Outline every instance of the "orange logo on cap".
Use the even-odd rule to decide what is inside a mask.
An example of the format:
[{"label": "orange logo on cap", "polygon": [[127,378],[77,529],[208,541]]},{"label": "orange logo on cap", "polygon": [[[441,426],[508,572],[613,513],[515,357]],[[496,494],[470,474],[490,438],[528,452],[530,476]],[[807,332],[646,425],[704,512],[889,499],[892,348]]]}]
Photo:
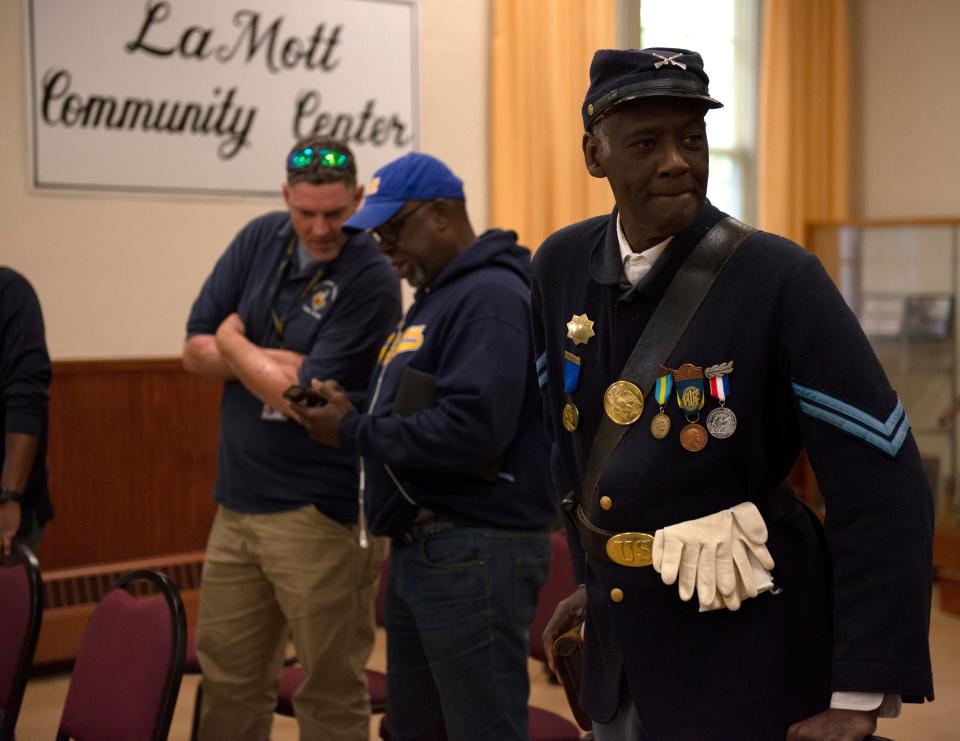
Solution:
[{"label": "orange logo on cap", "polygon": [[380,177],[374,177],[370,182],[367,191],[366,195],[374,195],[378,190],[380,182]]}]

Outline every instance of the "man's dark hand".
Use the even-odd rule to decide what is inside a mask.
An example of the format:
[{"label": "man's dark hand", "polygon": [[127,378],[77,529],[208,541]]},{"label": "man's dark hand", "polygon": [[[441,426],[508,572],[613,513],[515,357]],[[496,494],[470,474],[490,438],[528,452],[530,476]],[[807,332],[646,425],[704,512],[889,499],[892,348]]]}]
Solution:
[{"label": "man's dark hand", "polygon": [[557,638],[571,629],[577,627],[584,622],[587,604],[587,597],[585,588],[582,584],[577,590],[558,604],[543,633],[543,645],[551,671],[555,670],[553,647]]},{"label": "man's dark hand", "polygon": [[11,553],[13,539],[16,535],[20,525],[21,519],[21,505],[15,501],[5,501],[0,503],[0,550],[5,558]]},{"label": "man's dark hand", "polygon": [[823,712],[791,726],[788,730],[787,741],[862,741],[877,729],[877,711],[846,710],[831,708]]},{"label": "man's dark hand", "polygon": [[342,418],[350,411],[355,408],[343,388],[335,381],[319,381],[314,378],[311,382],[311,388],[327,402],[321,406],[308,406],[290,403],[289,407],[290,415],[307,430],[311,438],[320,443],[335,448],[340,448],[339,431]]}]

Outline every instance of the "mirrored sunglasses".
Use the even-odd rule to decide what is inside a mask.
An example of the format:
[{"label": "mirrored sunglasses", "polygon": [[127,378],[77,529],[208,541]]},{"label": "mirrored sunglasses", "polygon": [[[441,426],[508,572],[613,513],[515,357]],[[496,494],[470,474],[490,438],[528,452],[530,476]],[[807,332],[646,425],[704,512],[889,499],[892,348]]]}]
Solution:
[{"label": "mirrored sunglasses", "polygon": [[289,170],[297,170],[305,168],[316,162],[323,168],[341,170],[346,169],[349,159],[347,154],[333,149],[305,147],[294,150],[288,157],[287,166]]}]

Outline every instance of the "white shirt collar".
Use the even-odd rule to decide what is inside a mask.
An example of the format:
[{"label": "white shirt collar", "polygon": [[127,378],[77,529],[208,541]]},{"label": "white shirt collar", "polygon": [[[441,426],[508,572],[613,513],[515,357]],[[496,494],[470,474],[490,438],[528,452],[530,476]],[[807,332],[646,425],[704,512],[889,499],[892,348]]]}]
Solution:
[{"label": "white shirt collar", "polygon": [[617,221],[617,234],[625,276],[631,285],[635,286],[643,277],[647,275],[673,238],[672,236],[661,242],[639,253],[633,251],[623,230],[621,219],[618,212]]}]

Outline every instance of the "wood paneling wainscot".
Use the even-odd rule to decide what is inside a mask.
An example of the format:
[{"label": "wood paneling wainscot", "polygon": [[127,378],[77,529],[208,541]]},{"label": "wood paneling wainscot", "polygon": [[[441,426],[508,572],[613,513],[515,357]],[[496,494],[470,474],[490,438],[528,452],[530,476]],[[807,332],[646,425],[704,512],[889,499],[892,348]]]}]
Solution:
[{"label": "wood paneling wainscot", "polygon": [[147,558],[204,549],[215,506],[212,499],[217,453],[220,384],[185,373],[178,358],[54,362],[49,407],[50,431],[48,458],[51,494],[55,511],[37,555],[44,571]]}]

